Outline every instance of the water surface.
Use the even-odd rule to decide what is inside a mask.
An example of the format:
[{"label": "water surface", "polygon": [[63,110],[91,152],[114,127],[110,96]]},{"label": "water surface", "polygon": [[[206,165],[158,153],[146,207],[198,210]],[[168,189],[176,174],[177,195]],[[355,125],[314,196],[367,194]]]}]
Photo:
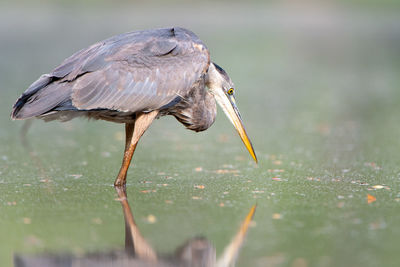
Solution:
[{"label": "water surface", "polygon": [[[169,254],[191,237],[203,236],[215,246],[218,257],[229,242],[253,204],[258,204],[254,220],[238,258],[237,266],[398,266],[400,260],[398,250],[400,211],[400,170],[399,165],[400,137],[399,48],[400,22],[394,11],[376,14],[371,11],[349,9],[311,8],[298,11],[285,7],[218,5],[211,10],[204,7],[178,6],[161,10],[150,7],[48,7],[42,8],[5,6],[1,9],[0,118],[0,260],[2,266],[11,266],[14,254],[68,253],[75,256],[124,249],[124,222],[118,197],[112,185],[120,165],[123,146],[123,126],[99,121],[76,120],[65,123],[36,121],[28,133],[31,153],[24,149],[18,136],[23,122],[11,122],[8,117],[13,103],[22,91],[41,74],[49,71],[72,53],[97,41],[118,33],[138,29],[175,25],[187,27],[195,31],[208,46],[215,61],[227,70],[236,85],[238,105],[259,159],[259,164],[255,166],[227,118],[220,112],[214,125],[206,132],[197,134],[186,130],[174,118],[163,118],[155,122],[141,140],[128,175],[127,191],[136,222],[142,233],[158,253]],[[230,14],[229,20],[222,17],[221,13]]]}]

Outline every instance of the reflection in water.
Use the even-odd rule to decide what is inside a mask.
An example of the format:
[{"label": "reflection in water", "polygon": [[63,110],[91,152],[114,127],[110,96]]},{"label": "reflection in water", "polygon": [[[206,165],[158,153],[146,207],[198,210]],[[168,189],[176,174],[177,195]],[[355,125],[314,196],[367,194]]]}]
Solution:
[{"label": "reflection in water", "polygon": [[125,188],[115,187],[123,210],[125,222],[125,251],[113,251],[101,253],[95,253],[79,256],[64,254],[47,254],[34,256],[28,255],[15,255],[14,260],[15,267],[20,267],[77,266],[179,266],[214,266],[221,267],[233,265],[246,234],[255,211],[255,206],[253,206],[239,228],[239,230],[227,246],[219,259],[216,259],[216,251],[212,244],[206,239],[197,237],[189,240],[176,250],[174,254],[166,256],[159,256],[156,252],[141,234],[139,229],[135,222],[132,212],[127,199]]}]

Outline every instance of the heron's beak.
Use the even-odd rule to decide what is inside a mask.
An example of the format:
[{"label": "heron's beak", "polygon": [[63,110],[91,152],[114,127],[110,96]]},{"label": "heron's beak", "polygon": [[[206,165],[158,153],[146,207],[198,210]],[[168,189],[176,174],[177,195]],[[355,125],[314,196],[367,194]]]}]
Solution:
[{"label": "heron's beak", "polygon": [[218,103],[221,107],[234,126],[247,149],[254,160],[257,164],[257,158],[251,142],[249,139],[242,121],[241,116],[237,107],[235,101],[234,97],[226,94],[224,90],[220,89],[218,90],[213,90],[213,93]]}]

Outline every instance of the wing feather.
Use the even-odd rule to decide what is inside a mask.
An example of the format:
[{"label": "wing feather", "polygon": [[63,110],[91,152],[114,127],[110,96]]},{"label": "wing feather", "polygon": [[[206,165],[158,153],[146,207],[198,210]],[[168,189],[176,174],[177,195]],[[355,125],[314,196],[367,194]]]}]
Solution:
[{"label": "wing feather", "polygon": [[[208,49],[200,50],[193,46],[192,40],[180,42],[180,40],[173,39],[175,43],[171,51],[169,45],[166,53],[162,53],[160,42],[151,43],[144,46],[144,51],[152,51],[150,55],[143,54],[127,55],[123,57],[121,51],[132,51],[129,47],[122,48],[118,53],[113,56],[108,58],[109,64],[107,68],[98,70],[82,76],[78,77],[72,91],[72,103],[79,109],[87,110],[96,109],[109,109],[127,112],[148,111],[160,108],[172,101],[178,95],[184,95],[199,78],[204,74],[208,67],[209,61]],[[98,81],[96,85],[92,83],[88,86],[80,86],[83,84],[89,84],[88,80],[94,79]],[[117,81],[118,86],[109,86],[113,81]],[[171,54],[173,50],[174,55]]]},{"label": "wing feather", "polygon": [[[142,39],[135,42],[116,42],[118,47],[108,47],[115,52],[108,52],[108,56],[103,60],[107,62],[107,66],[76,78],[76,84],[72,90],[72,102],[75,107],[85,110],[96,109],[110,109],[128,112],[146,111],[160,108],[172,101],[178,95],[184,95],[190,88],[207,70],[209,63],[209,52],[203,43],[190,31],[179,28],[164,29],[153,32],[149,31],[136,36],[141,36]],[[87,80],[98,80],[96,85],[83,87],[79,84],[87,84]],[[100,62],[100,66],[104,65],[101,60],[91,58],[91,62]],[[117,81],[118,86],[110,86],[113,81]],[[100,52],[105,49],[95,48]]]}]

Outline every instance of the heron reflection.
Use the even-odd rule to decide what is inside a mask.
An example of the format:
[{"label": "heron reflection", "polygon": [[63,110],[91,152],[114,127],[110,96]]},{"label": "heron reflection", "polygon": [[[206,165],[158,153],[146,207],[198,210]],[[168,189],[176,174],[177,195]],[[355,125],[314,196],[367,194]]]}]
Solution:
[{"label": "heron reflection", "polygon": [[121,187],[115,187],[118,195],[118,200],[121,204],[124,216],[125,226],[125,250],[116,250],[107,252],[86,254],[82,256],[77,256],[64,254],[60,255],[54,254],[46,254],[34,256],[26,255],[14,255],[14,267],[42,267],[59,266],[63,267],[80,266],[94,266],[98,267],[105,266],[193,266],[221,267],[234,265],[255,212],[255,206],[252,207],[245,218],[242,222],[237,232],[233,237],[231,241],[225,248],[221,256],[217,260],[215,247],[205,237],[196,237],[189,240],[175,250],[172,254],[166,255],[162,255],[158,254],[141,233],[136,223],[128,201],[125,188]]}]

